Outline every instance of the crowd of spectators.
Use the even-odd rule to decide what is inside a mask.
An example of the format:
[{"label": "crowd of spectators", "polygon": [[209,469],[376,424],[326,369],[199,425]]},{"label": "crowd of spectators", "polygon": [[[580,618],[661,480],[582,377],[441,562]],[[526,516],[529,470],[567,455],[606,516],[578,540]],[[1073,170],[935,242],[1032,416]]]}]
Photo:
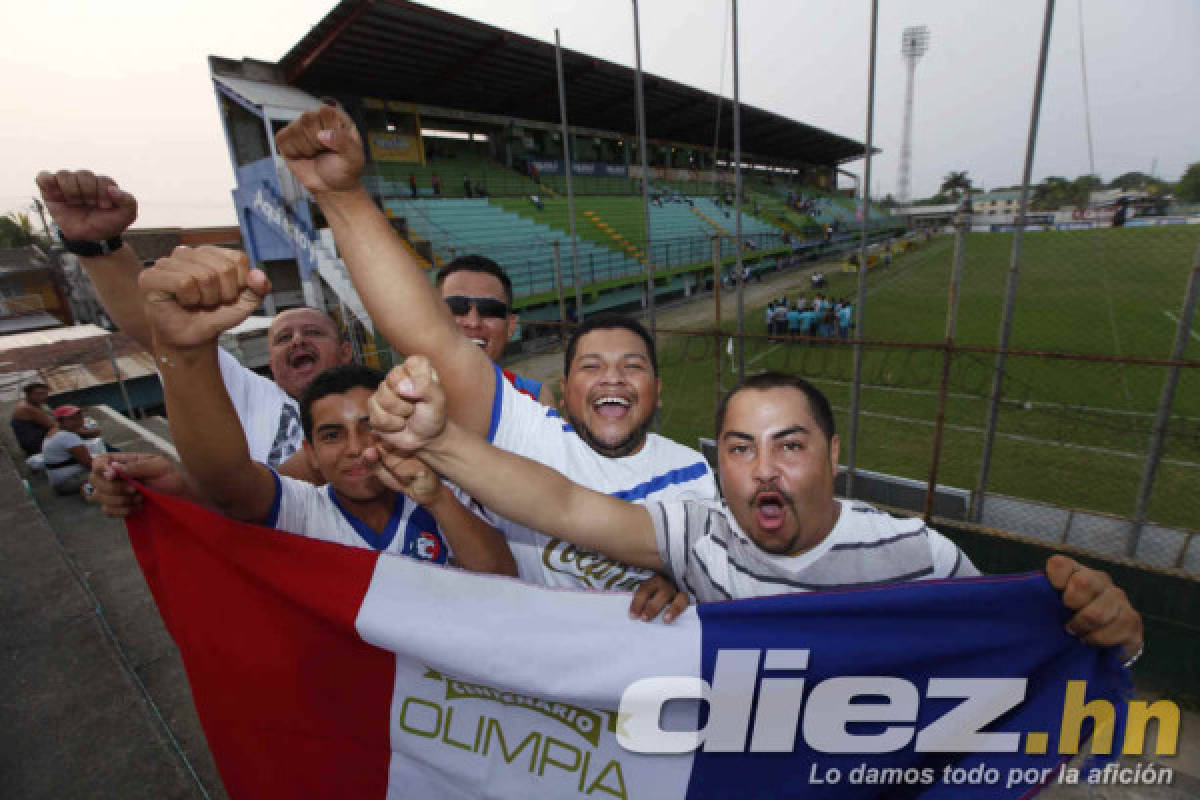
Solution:
[{"label": "crowd of spectators", "polygon": [[853,302],[846,298],[833,298],[819,293],[809,297],[802,295],[793,302],[782,296],[769,301],[765,309],[765,318],[768,335],[773,338],[789,336],[848,339],[855,323]]}]

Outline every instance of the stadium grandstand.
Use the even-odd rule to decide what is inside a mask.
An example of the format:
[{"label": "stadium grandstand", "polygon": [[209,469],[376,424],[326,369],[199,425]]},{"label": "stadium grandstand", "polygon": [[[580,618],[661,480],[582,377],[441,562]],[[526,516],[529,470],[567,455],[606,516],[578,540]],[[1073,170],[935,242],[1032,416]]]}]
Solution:
[{"label": "stadium grandstand", "polygon": [[[482,253],[501,263],[513,278],[518,305],[525,320],[558,320],[558,269],[569,288],[574,275],[554,45],[411,2],[343,0],[277,63],[209,57],[210,69],[237,183],[232,195],[250,258],[288,293],[267,298],[266,313],[303,302],[352,314],[367,332],[373,331],[318,211],[275,152],[273,133],[326,97],[336,98],[357,122],[368,152],[364,183],[419,261],[430,270],[464,253]],[[656,298],[689,294],[711,283],[714,237],[720,237],[723,261],[736,258],[731,100],[654,75],[644,76],[648,175],[643,175],[637,148],[634,70],[566,48],[562,52],[571,151],[579,275],[585,312],[645,304],[647,268],[655,272]],[[861,143],[746,104],[741,105],[743,191],[742,256],[752,270],[775,269],[783,256],[816,254],[848,244],[861,225],[854,196],[839,189],[840,166],[865,155]],[[898,223],[880,209],[869,209],[869,226],[888,236]],[[646,234],[641,179],[648,180],[650,242]]]}]

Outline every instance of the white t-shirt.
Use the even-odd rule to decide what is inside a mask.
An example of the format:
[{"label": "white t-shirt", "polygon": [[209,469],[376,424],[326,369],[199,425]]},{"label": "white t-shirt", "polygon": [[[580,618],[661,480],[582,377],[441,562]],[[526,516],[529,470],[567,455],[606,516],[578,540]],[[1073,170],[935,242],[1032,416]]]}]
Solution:
[{"label": "white t-shirt", "polygon": [[452,554],[431,513],[401,493],[397,493],[391,515],[384,531],[378,534],[341,505],[336,498],[332,485],[318,487],[274,473],[276,480],[276,497],[271,510],[263,524],[269,527],[340,544],[405,556],[444,565]]},{"label": "white t-shirt", "polygon": [[[701,453],[651,433],[639,453],[619,458],[604,457],[584,442],[554,409],[546,408],[513,388],[497,368],[491,429],[488,438],[494,445],[552,467],[578,484],[636,503],[685,499],[716,499],[717,491],[712,471]],[[629,591],[653,574],[520,526],[493,514],[489,521],[505,534],[523,580],[542,585],[571,588]]]},{"label": "white t-shirt", "polygon": [[218,348],[218,361],[223,380],[245,434],[251,458],[272,467],[276,467],[301,448],[304,436],[300,420],[298,403],[272,381],[255,373],[241,364],[223,348]]},{"label": "white t-shirt", "polygon": [[[55,486],[80,474],[88,473],[89,469],[75,460],[69,449],[78,446],[88,446],[84,439],[71,431],[60,429],[44,440],[42,454],[51,486]],[[53,464],[58,464],[70,461],[61,467],[52,467]]]},{"label": "white t-shirt", "polygon": [[795,592],[841,589],[908,581],[976,576],[980,573],[955,544],[917,518],[896,518],[860,501],[838,500],[841,512],[831,532],[816,548],[798,555],[774,555],[761,550],[739,527],[725,505],[714,502],[671,502],[647,504],[656,532],[659,553],[672,579],[700,603]]}]

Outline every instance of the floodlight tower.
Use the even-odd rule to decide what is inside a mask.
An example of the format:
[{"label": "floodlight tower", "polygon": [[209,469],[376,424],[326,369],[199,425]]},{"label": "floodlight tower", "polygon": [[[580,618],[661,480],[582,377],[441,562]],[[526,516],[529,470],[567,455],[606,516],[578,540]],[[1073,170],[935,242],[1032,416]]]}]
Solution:
[{"label": "floodlight tower", "polygon": [[928,50],[929,32],[927,26],[912,26],[904,29],[902,35],[902,54],[907,66],[907,75],[902,144],[900,154],[897,188],[897,202],[903,206],[911,202],[910,191],[911,142],[912,134],[912,115],[915,69],[917,61]]}]

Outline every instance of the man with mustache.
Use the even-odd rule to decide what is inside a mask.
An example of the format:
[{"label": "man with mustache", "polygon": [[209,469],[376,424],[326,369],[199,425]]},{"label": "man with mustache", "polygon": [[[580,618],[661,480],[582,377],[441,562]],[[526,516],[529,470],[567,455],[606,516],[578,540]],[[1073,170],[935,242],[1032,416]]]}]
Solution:
[{"label": "man with mustache", "polygon": [[[836,499],[832,490],[839,460],[833,413],[823,393],[801,378],[771,372],[749,378],[728,393],[717,410],[716,437],[724,503],[692,500],[652,502],[639,506],[590,490],[541,465],[491,446],[447,416],[446,397],[427,359],[417,356],[392,371],[370,401],[371,423],[380,440],[382,452],[369,457],[381,463],[381,480],[400,487],[424,469],[412,461],[413,454],[497,511],[521,523],[633,565],[664,571],[701,603],[801,591],[834,590],[915,580],[974,576],[980,574],[958,547],[918,519],[899,520],[858,501]],[[1123,593],[1106,575],[1058,554],[1048,560],[1045,574],[1073,613],[1066,629],[1093,646],[1121,646],[1124,658],[1134,660],[1142,649],[1142,620]]]},{"label": "man with mustache", "polygon": [[[329,223],[355,285],[380,333],[400,352],[428,354],[446,387],[452,414],[462,425],[502,447],[530,456],[600,490],[637,502],[682,497],[715,497],[715,485],[708,464],[698,452],[647,432],[659,403],[659,380],[653,340],[634,319],[590,319],[572,335],[564,365],[563,414],[540,406],[510,387],[482,350],[462,334],[439,297],[361,184],[364,161],[362,141],[350,118],[331,104],[293,120],[276,138],[278,151],[301,184],[311,193]],[[503,525],[524,579],[548,585],[592,589],[631,589],[649,578],[652,573],[518,526]],[[681,608],[676,605],[666,616],[672,619]]]}]

